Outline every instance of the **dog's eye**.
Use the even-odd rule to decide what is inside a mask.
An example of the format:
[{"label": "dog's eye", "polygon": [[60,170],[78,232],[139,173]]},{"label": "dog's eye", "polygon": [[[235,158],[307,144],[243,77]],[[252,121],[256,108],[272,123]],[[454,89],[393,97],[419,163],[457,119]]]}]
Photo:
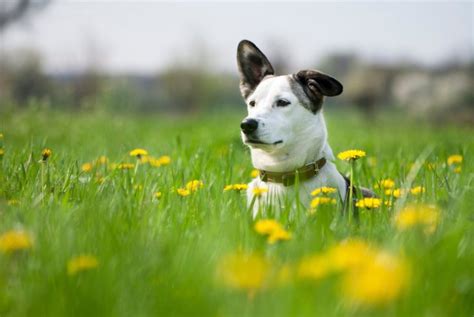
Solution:
[{"label": "dog's eye", "polygon": [[253,100],[249,102],[249,106],[252,107],[256,106],[255,105],[255,101]]},{"label": "dog's eye", "polygon": [[289,105],[291,103],[287,100],[283,99],[279,99],[278,101],[277,99],[276,106],[279,107],[284,107]]}]

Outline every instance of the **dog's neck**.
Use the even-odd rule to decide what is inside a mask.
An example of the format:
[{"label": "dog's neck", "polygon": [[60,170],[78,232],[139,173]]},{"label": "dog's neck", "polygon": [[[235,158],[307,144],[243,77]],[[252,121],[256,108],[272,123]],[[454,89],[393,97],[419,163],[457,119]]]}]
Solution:
[{"label": "dog's neck", "polygon": [[321,116],[317,121],[317,127],[308,131],[304,131],[305,137],[294,141],[291,145],[279,150],[272,152],[259,149],[251,149],[251,154],[253,166],[257,169],[273,172],[291,172],[305,165],[316,161],[324,157],[329,160],[334,160],[333,153],[327,141],[327,132],[324,120]]}]

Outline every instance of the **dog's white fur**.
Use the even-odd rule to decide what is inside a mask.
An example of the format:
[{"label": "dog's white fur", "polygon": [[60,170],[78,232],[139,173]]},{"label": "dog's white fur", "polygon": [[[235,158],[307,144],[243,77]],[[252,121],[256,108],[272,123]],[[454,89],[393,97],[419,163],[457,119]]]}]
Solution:
[{"label": "dog's white fur", "polygon": [[[248,117],[257,120],[259,124],[256,135],[260,141],[270,144],[256,144],[247,142],[247,137],[242,132],[242,139],[250,148],[253,166],[258,169],[275,172],[284,172],[293,171],[307,164],[324,157],[327,161],[317,176],[300,183],[298,189],[299,201],[308,207],[311,199],[311,191],[318,187],[327,186],[338,188],[342,200],[346,194],[346,183],[343,177],[337,170],[333,162],[334,156],[327,139],[328,135],[325,121],[321,109],[315,115],[302,105],[292,91],[289,76],[269,76],[260,82],[256,88],[246,99],[247,103],[254,100],[256,106],[252,107],[248,104]],[[269,190],[256,200],[253,209],[253,217],[257,215],[260,208],[270,203],[277,204],[282,203],[285,197],[295,197],[295,186],[285,186],[281,184],[261,181],[258,176],[249,184],[247,195],[249,205],[254,199],[253,189],[258,188],[265,188]],[[275,102],[279,99],[284,99],[290,102],[289,106],[281,107],[275,107]],[[271,144],[281,140],[283,142],[276,144]]]}]

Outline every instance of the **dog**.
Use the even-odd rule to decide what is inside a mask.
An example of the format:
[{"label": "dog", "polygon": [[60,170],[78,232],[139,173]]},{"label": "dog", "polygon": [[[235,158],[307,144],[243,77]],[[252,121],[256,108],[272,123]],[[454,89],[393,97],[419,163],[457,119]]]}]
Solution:
[{"label": "dog", "polygon": [[[250,149],[253,166],[259,171],[259,175],[249,183],[247,191],[248,206],[253,208],[253,217],[256,217],[260,208],[265,205],[283,203],[286,197],[296,197],[305,206],[309,206],[311,199],[311,190],[325,186],[336,188],[342,201],[346,202],[350,183],[335,167],[333,152],[328,142],[328,134],[322,108],[324,98],[340,95],[343,91],[343,85],[334,78],[316,70],[302,70],[294,74],[277,76],[270,62],[255,44],[247,40],[242,40],[237,47],[237,61],[240,78],[240,92],[247,105],[248,114],[240,124],[242,140]],[[255,189],[265,188],[255,196]]]}]

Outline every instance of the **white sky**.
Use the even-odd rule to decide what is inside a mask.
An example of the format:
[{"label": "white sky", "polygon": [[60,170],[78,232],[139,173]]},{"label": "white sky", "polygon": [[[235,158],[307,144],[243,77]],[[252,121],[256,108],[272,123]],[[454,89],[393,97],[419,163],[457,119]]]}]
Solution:
[{"label": "white sky", "polygon": [[56,0],[48,7],[24,23],[17,24],[7,30],[0,43],[5,50],[22,47],[34,47],[39,50],[45,59],[48,72],[79,70],[92,61],[111,72],[140,72],[151,73],[165,68],[172,63],[192,64],[199,60],[196,55],[206,55],[208,59],[207,67],[219,71],[236,71],[235,52],[238,41],[245,38],[253,41],[271,58],[274,53],[272,47],[278,47],[294,68],[305,68],[313,66],[327,53],[338,51],[350,51],[358,53],[367,59],[388,61],[409,60],[431,65],[453,58],[468,58],[473,56],[474,35],[473,26],[474,6],[472,2],[417,3],[395,2],[345,2],[307,3],[281,2],[277,3],[261,2],[257,4],[248,2],[233,3],[188,1],[179,3],[146,1],[76,1]]}]

